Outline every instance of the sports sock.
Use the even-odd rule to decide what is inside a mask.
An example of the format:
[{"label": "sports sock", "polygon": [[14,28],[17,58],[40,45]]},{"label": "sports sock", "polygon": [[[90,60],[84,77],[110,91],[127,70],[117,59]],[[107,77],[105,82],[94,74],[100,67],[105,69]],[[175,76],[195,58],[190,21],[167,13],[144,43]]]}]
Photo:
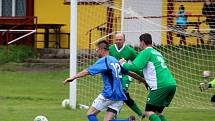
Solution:
[{"label": "sports sock", "polygon": [[138,114],[138,116],[143,116],[143,113],[140,109],[136,104],[135,102],[132,106],[129,106],[134,112]]},{"label": "sports sock", "polygon": [[161,121],[168,121],[165,117],[164,115],[160,115],[159,118],[160,116]]},{"label": "sports sock", "polygon": [[90,115],[88,115],[88,121],[98,121],[97,117],[95,116],[97,115],[92,114]]},{"label": "sports sock", "polygon": [[152,114],[149,116],[149,120],[152,121],[161,121],[160,117],[156,114]]},{"label": "sports sock", "polygon": [[125,92],[127,98],[128,99],[124,101],[128,107],[132,109],[134,112],[138,114],[138,116],[142,116],[143,114],[143,113],[134,101],[130,96],[129,94],[126,90],[122,90]]}]

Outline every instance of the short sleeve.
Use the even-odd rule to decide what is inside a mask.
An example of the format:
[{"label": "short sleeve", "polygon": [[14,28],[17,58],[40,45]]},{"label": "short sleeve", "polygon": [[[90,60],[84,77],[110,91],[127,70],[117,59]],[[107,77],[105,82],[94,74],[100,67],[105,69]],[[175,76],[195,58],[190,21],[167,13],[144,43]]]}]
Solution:
[{"label": "short sleeve", "polygon": [[88,73],[91,75],[95,75],[101,73],[102,73],[107,70],[107,68],[105,62],[105,58],[103,57],[104,58],[100,58],[100,59],[96,61],[96,63],[87,68]]}]

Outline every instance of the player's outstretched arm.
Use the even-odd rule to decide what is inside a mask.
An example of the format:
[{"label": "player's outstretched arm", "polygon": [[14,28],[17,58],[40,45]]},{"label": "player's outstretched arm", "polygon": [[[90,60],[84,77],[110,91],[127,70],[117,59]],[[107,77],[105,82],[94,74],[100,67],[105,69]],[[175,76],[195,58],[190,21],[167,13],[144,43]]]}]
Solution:
[{"label": "player's outstretched arm", "polygon": [[83,77],[89,74],[87,70],[85,68],[84,70],[78,73],[73,76],[66,79],[65,79],[63,83],[64,83],[64,85],[68,83],[69,82],[71,82],[76,79],[79,78]]},{"label": "player's outstretched arm", "polygon": [[140,82],[144,83],[145,86],[148,91],[148,89],[149,87],[145,79],[134,72],[129,71],[128,74],[128,75],[132,77]]}]

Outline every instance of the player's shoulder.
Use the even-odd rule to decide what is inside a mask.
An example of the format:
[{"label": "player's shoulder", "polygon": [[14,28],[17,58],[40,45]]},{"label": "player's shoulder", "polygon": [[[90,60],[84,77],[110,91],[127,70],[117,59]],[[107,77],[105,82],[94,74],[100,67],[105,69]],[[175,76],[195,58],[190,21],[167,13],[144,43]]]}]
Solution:
[{"label": "player's shoulder", "polygon": [[114,49],[115,48],[115,44],[113,44],[109,46],[109,49]]},{"label": "player's shoulder", "polygon": [[155,49],[151,47],[148,47],[144,49],[141,51],[141,53],[145,53],[148,52],[146,53],[154,51]]},{"label": "player's shoulder", "polygon": [[117,60],[114,56],[110,55],[107,55],[106,58],[113,60]]},{"label": "player's shoulder", "polygon": [[132,46],[128,44],[129,45],[125,45],[124,48],[129,50],[136,51],[133,46]]},{"label": "player's shoulder", "polygon": [[153,53],[154,49],[152,48],[147,48],[143,49],[142,51],[140,51],[138,55],[144,55],[144,56],[148,55],[149,56]]},{"label": "player's shoulder", "polygon": [[129,48],[133,48],[132,45],[128,44],[126,44],[125,47]]},{"label": "player's shoulder", "polygon": [[118,61],[115,57],[111,55],[107,55],[106,57],[105,55],[106,61],[111,62],[118,62]]},{"label": "player's shoulder", "polygon": [[118,62],[118,60],[114,57],[110,55],[106,55],[106,56],[99,58],[96,62],[96,64],[107,63],[114,62]]}]

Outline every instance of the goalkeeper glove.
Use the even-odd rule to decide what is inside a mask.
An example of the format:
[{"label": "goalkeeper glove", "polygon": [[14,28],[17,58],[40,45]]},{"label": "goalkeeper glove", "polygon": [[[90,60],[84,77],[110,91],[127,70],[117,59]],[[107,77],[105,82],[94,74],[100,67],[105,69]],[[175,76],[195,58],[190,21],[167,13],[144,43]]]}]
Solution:
[{"label": "goalkeeper glove", "polygon": [[205,81],[205,82],[200,83],[199,87],[201,92],[202,91],[208,90],[209,86],[209,83]]}]

